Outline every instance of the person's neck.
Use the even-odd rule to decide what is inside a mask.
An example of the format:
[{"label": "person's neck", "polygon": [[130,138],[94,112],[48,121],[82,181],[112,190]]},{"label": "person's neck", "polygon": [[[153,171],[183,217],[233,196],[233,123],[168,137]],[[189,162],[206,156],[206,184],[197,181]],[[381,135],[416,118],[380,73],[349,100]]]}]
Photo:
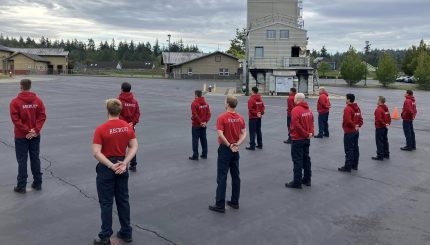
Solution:
[{"label": "person's neck", "polygon": [[108,120],[119,120],[119,117],[115,117],[110,115],[108,116]]},{"label": "person's neck", "polygon": [[228,107],[227,110],[228,112],[235,113],[235,109]]}]

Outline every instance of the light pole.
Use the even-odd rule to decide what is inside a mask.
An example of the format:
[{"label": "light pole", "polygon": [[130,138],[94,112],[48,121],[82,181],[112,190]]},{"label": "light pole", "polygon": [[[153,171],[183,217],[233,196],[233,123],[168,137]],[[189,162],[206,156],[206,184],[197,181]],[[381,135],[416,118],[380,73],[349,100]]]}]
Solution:
[{"label": "light pole", "polygon": [[168,41],[167,39],[168,43],[168,61],[167,68],[169,76],[170,78],[170,67],[171,59],[170,61],[171,56],[170,51],[171,53],[171,34],[168,34]]},{"label": "light pole", "polygon": [[365,46],[364,50],[365,56],[364,54],[365,70],[365,82],[364,86],[367,87],[367,79],[368,71],[367,54],[369,53],[370,49],[370,41],[365,41]]}]

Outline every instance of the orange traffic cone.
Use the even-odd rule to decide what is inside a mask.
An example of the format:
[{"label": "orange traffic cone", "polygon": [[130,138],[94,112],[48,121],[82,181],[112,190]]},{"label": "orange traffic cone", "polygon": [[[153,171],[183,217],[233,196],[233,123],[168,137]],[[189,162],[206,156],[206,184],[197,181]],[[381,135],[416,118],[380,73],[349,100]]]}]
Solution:
[{"label": "orange traffic cone", "polygon": [[399,112],[398,111],[398,107],[394,107],[394,111],[392,117],[392,119],[396,120],[400,120]]}]

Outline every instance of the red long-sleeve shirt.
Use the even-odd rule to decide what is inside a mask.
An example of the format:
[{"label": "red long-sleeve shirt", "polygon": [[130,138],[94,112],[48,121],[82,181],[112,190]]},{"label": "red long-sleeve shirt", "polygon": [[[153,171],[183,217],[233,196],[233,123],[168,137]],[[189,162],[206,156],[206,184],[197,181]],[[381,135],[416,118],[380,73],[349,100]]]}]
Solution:
[{"label": "red long-sleeve shirt", "polygon": [[407,96],[405,100],[401,115],[402,119],[406,121],[414,121],[417,113],[415,97],[411,96]]},{"label": "red long-sleeve shirt", "polygon": [[26,138],[26,136],[30,130],[34,129],[36,134],[39,135],[41,131],[46,120],[46,116],[45,107],[42,101],[35,93],[26,91],[18,94],[16,98],[11,101],[10,106],[10,116],[12,121],[14,125],[14,133],[16,138]]},{"label": "red long-sleeve shirt", "polygon": [[359,107],[356,103],[352,104],[348,104],[345,108],[344,110],[343,121],[342,128],[343,126],[344,133],[351,133],[358,132],[358,131],[355,126],[361,127],[363,124],[363,120],[360,108]]},{"label": "red long-sleeve shirt", "polygon": [[309,138],[309,134],[315,135],[314,134],[314,119],[312,111],[309,108],[309,106],[307,102],[302,102],[298,104],[297,104],[292,111],[291,116],[291,123],[290,134],[292,138],[292,140],[304,140]]},{"label": "red long-sleeve shirt", "polygon": [[129,92],[122,92],[119,96],[119,100],[121,101],[122,105],[122,110],[120,115],[120,119],[132,124],[135,125],[139,123],[140,117],[140,110],[138,101],[135,99],[133,93]]},{"label": "red long-sleeve shirt", "polygon": [[322,92],[319,97],[317,105],[317,109],[318,113],[322,114],[326,113],[330,111],[331,104],[329,98],[329,96],[327,92]]},{"label": "red long-sleeve shirt", "polygon": [[391,118],[390,113],[388,107],[384,104],[382,105],[378,105],[374,113],[375,119],[375,128],[385,128],[389,125],[391,124]]},{"label": "red long-sleeve shirt", "polygon": [[290,118],[291,117],[291,113],[293,109],[295,106],[294,100],[296,93],[290,93],[288,98],[287,101],[287,114]]},{"label": "red long-sleeve shirt", "polygon": [[191,118],[193,127],[200,127],[202,122],[203,123],[208,123],[211,118],[211,113],[209,105],[205,100],[204,97],[200,97],[195,99],[191,105],[192,118],[191,116]]},{"label": "red long-sleeve shirt", "polygon": [[258,117],[258,113],[261,113],[261,115],[264,115],[265,111],[265,106],[263,101],[261,95],[259,95],[255,94],[251,96],[248,101],[248,114],[250,119],[260,118]]}]

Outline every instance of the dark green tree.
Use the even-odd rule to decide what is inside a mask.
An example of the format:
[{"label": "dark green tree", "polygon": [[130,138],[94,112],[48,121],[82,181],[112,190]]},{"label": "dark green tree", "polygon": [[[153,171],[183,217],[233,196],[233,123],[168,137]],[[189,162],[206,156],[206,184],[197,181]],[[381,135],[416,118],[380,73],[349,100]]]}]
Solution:
[{"label": "dark green tree", "polygon": [[380,58],[378,63],[378,67],[376,73],[377,78],[382,85],[383,87],[387,87],[390,84],[395,82],[397,75],[398,71],[396,61],[390,54],[386,53],[384,53]]},{"label": "dark green tree", "polygon": [[353,47],[350,47],[342,63],[341,68],[341,74],[343,78],[347,83],[350,87],[361,81],[364,77],[367,68],[359,54],[356,51]]},{"label": "dark green tree", "polygon": [[236,57],[241,59],[245,58],[246,47],[247,31],[244,27],[242,30],[238,29],[236,29],[236,37],[231,40],[230,41],[230,47],[227,53],[232,55]]}]

